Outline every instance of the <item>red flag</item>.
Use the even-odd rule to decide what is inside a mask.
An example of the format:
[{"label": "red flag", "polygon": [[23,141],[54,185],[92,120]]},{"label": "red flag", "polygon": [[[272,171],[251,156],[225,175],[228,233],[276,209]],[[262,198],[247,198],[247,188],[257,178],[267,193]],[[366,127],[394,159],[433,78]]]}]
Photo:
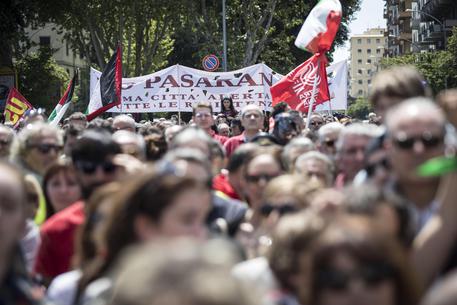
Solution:
[{"label": "red flag", "polygon": [[18,127],[21,120],[27,110],[33,109],[33,107],[19,92],[16,88],[12,87],[9,93],[7,98],[4,112],[5,118],[5,123],[11,123],[15,129]]},{"label": "red flag", "polygon": [[316,80],[315,100],[313,106],[313,110],[318,105],[330,100],[330,96],[327,79],[326,68],[325,68],[327,60],[324,54],[315,54],[309,59],[282,78],[282,79],[270,88],[273,102],[273,106],[282,101],[286,102],[292,109],[307,113],[310,102],[314,84]]},{"label": "red flag", "polygon": [[100,89],[100,101],[90,101],[87,118],[89,121],[113,107],[121,104],[121,96],[122,74],[122,54],[120,45],[119,44],[116,50],[107,64],[100,77],[99,89]]}]

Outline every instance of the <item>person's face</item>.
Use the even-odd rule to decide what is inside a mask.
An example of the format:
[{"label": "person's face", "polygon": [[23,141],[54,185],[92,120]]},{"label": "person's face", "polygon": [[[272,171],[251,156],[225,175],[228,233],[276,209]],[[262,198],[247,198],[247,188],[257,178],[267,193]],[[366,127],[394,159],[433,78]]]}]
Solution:
[{"label": "person's face", "polygon": [[54,208],[56,212],[60,211],[67,207],[81,198],[81,190],[79,185],[77,182],[76,177],[73,172],[67,171],[60,171],[50,178],[46,186],[46,191],[50,200],[50,203]]},{"label": "person's face", "polygon": [[87,120],[83,119],[73,119],[69,121],[69,124],[78,128],[82,128],[83,130],[87,125]]},{"label": "person's face", "polygon": [[37,173],[43,175],[48,166],[55,162],[59,156],[62,147],[58,140],[55,136],[49,135],[44,135],[42,136],[38,136],[29,140],[28,146],[28,150],[24,158],[24,160],[28,167]]},{"label": "person's face", "polygon": [[117,166],[113,163],[114,155],[110,155],[105,158],[102,162],[96,162],[89,160],[77,160],[74,165],[76,170],[75,172],[78,181],[81,187],[82,192],[85,199],[89,198],[93,191],[100,186],[113,181],[117,179]]},{"label": "person's face", "polygon": [[263,117],[259,110],[251,109],[246,111],[243,115],[241,120],[242,124],[242,125],[245,129],[246,130],[253,131],[257,131],[263,128]]},{"label": "person's face", "polygon": [[266,154],[264,155],[260,155],[256,157],[247,165],[245,175],[247,196],[251,205],[252,209],[258,209],[264,190],[268,182],[273,178],[278,176],[282,174],[282,170],[277,162],[272,156]]},{"label": "person's face", "polygon": [[26,214],[25,207],[24,189],[22,190],[16,176],[8,170],[2,169],[0,172],[0,256],[4,259],[12,250],[14,246],[20,239],[24,231]]},{"label": "person's face", "polygon": [[223,127],[219,130],[219,134],[223,136],[229,137],[230,135],[230,129],[227,125],[227,127]]},{"label": "person's face", "polygon": [[260,212],[262,216],[262,221],[261,225],[262,229],[266,232],[272,232],[276,226],[280,218],[285,215],[297,212],[299,209],[296,198],[288,194],[282,193],[284,194],[277,194],[265,199],[260,208]]},{"label": "person's face", "polygon": [[322,117],[320,116],[311,116],[310,121],[309,128],[313,131],[317,131],[320,127],[324,125],[324,121]]},{"label": "person's face", "polygon": [[296,161],[299,156],[305,153],[314,150],[310,147],[305,147],[302,146],[298,147],[294,147],[290,149],[289,154],[287,157],[288,161],[289,159],[290,169],[292,170],[294,165]]},{"label": "person's face", "polygon": [[296,172],[300,174],[305,176],[310,181],[316,182],[320,185],[328,187],[332,185],[331,175],[327,166],[323,161],[316,159],[311,158],[304,161],[296,165]]},{"label": "person's face", "polygon": [[241,134],[242,132],[240,128],[241,127],[235,124],[232,124],[231,127],[232,132],[232,136],[236,136]]},{"label": "person's face", "polygon": [[389,177],[390,170],[389,172],[390,167],[389,163],[387,159],[386,152],[384,149],[380,149],[370,154],[367,158],[365,169],[369,178],[377,185],[381,187],[386,183]]},{"label": "person's face", "polygon": [[397,177],[400,182],[411,182],[428,181],[434,178],[427,178],[419,177],[416,172],[418,166],[431,158],[443,155],[445,147],[444,144],[444,129],[443,124],[432,118],[425,117],[421,118],[415,118],[407,119],[400,124],[392,128],[390,135],[386,142],[388,159],[392,167],[393,172]]},{"label": "person's face", "polygon": [[336,152],[336,143],[338,139],[339,133],[337,132],[330,132],[326,134],[325,134],[319,144],[319,151],[326,155],[332,159],[334,159]]},{"label": "person's face", "polygon": [[206,130],[210,129],[213,124],[214,124],[214,120],[210,109],[205,107],[200,107],[196,108],[195,113],[193,117],[195,124],[201,128]]},{"label": "person's face", "polygon": [[327,282],[322,277],[322,282],[320,286],[323,288],[318,295],[318,300],[316,304],[323,305],[395,305],[395,286],[392,277],[383,266],[373,263],[360,264],[350,256],[344,252],[340,252],[335,254],[334,258],[326,270],[319,270],[316,272],[325,272],[327,277]]},{"label": "person's face", "polygon": [[230,108],[230,101],[228,100],[223,100],[223,105],[225,110],[229,110]]},{"label": "person's face", "polygon": [[8,157],[10,152],[10,148],[12,141],[13,137],[8,132],[4,132],[0,130],[0,159],[2,158],[6,158]]},{"label": "person's face", "polygon": [[157,225],[157,232],[160,236],[167,237],[189,236],[200,239],[204,239],[206,236],[206,230],[205,221],[210,209],[210,201],[211,197],[209,191],[201,189],[188,189],[179,194],[173,201],[164,211]]},{"label": "person's face", "polygon": [[340,171],[344,174],[348,182],[352,180],[355,176],[364,166],[364,157],[365,149],[369,142],[370,138],[366,136],[349,134],[345,136],[341,151],[338,152],[338,163]]}]

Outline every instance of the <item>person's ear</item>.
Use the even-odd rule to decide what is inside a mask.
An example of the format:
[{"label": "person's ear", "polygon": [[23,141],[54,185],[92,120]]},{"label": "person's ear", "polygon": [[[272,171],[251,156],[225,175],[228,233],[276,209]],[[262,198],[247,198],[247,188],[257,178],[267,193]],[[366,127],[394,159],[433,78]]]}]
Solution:
[{"label": "person's ear", "polygon": [[134,227],[134,231],[137,238],[139,240],[143,242],[150,240],[155,237],[159,235],[158,233],[158,229],[157,224],[154,223],[150,218],[145,215],[141,215],[136,216],[133,223]]}]

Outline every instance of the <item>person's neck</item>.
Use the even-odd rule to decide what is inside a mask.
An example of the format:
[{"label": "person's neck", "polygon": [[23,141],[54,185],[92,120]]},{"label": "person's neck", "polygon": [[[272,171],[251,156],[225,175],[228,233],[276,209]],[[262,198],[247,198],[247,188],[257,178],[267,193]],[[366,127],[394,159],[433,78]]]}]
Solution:
[{"label": "person's neck", "polygon": [[409,183],[404,183],[399,185],[399,189],[402,194],[410,201],[414,203],[418,209],[423,209],[427,208],[430,203],[435,199],[439,183],[439,179],[434,179],[436,180],[423,182],[413,183],[415,182]]},{"label": "person's neck", "polygon": [[260,130],[245,130],[244,133],[245,138],[248,140],[252,139],[259,131]]}]

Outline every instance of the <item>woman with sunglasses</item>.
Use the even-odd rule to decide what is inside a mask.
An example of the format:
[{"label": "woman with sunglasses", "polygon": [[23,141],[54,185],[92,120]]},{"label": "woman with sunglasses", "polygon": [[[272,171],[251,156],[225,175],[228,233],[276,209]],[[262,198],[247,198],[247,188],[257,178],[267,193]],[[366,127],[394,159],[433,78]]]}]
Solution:
[{"label": "woman with sunglasses", "polygon": [[420,286],[409,262],[401,246],[390,236],[386,234],[371,222],[371,218],[361,217],[341,216],[332,220],[330,226],[316,239],[312,256],[312,291],[311,305],[391,305],[418,304],[421,294]]},{"label": "woman with sunglasses", "polygon": [[110,271],[124,250],[132,245],[165,238],[167,239],[185,236],[200,240],[206,238],[206,228],[205,221],[209,212],[211,195],[209,188],[205,183],[183,176],[172,168],[167,168],[161,171],[153,170],[124,184],[122,193],[117,195],[114,201],[110,215],[106,221],[106,225],[101,234],[101,241],[98,245],[97,256],[83,268],[83,273],[78,288],[75,304],[89,300],[97,296],[92,294],[89,285],[93,283],[92,287],[97,287],[96,279],[106,280],[110,278]]}]

